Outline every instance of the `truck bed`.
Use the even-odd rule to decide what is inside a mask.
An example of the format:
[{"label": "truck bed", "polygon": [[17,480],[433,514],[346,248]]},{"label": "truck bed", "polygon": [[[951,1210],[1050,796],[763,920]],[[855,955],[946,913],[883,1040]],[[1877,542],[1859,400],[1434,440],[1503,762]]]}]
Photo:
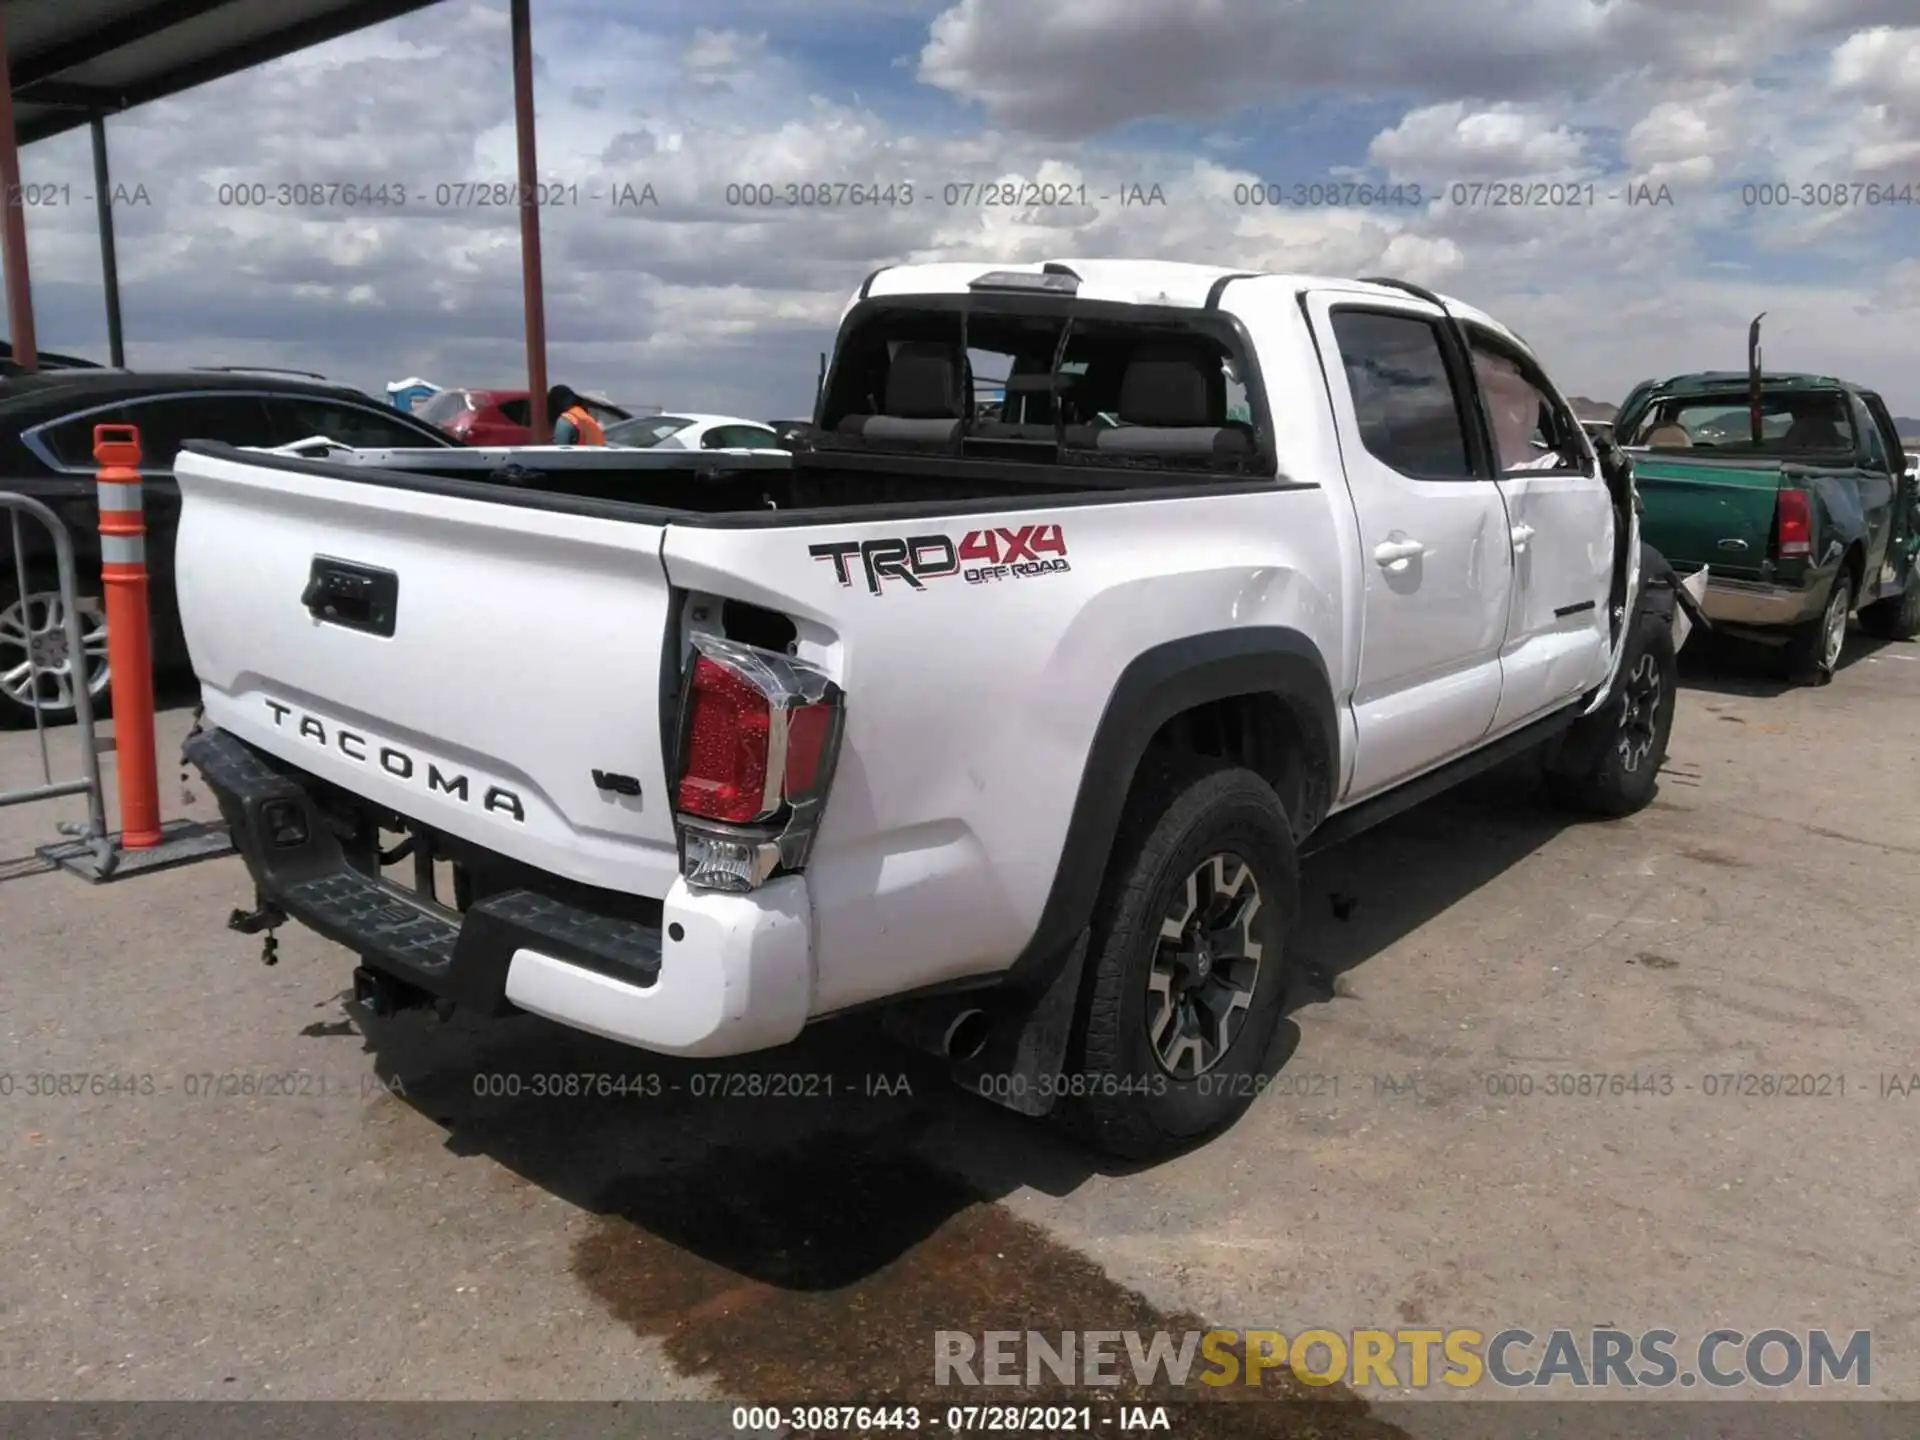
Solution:
[{"label": "truck bed", "polygon": [[985,501],[1007,509],[1312,487],[1280,476],[1184,469],[1172,464],[1083,464],[869,452],[665,451],[587,447],[506,447],[466,449],[336,450],[323,459],[189,440],[182,453],[320,478],[352,481],[494,503],[640,522],[748,526],[820,523],[856,515],[863,519],[960,513]]}]

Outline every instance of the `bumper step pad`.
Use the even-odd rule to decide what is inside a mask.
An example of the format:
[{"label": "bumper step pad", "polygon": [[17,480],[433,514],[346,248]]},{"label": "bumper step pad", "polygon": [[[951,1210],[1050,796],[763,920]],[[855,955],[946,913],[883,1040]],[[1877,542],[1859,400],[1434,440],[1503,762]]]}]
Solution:
[{"label": "bumper step pad", "polygon": [[281,904],[293,914],[311,918],[316,927],[351,935],[368,950],[425,971],[443,970],[451,964],[460,930],[458,922],[427,913],[385,885],[357,872],[344,871],[294,885],[285,891]]},{"label": "bumper step pad", "polygon": [[[184,752],[215,793],[261,897],[279,904],[289,916],[359,954],[363,963],[382,968],[438,996],[491,1013],[505,1006],[505,980],[515,952],[526,948],[639,987],[651,987],[660,976],[662,937],[658,926],[602,913],[521,887],[486,896],[460,915],[440,908],[350,864],[307,788],[307,777],[267,758],[227,733],[209,729],[191,737]],[[261,818],[266,806],[298,805],[305,823],[290,844],[272,844],[261,838],[270,828]]]}]

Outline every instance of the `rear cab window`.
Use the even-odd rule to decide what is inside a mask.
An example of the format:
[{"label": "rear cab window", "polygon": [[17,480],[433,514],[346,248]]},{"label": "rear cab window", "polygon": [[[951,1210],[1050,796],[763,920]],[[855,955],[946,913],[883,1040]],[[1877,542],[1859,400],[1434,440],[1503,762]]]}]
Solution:
[{"label": "rear cab window", "polygon": [[1218,311],[1084,301],[1053,295],[974,293],[964,297],[920,296],[861,302],[843,328],[811,445],[822,455],[859,452],[1126,470],[1181,478],[1275,476],[1269,412],[1251,347],[1231,315]]},{"label": "rear cab window", "polygon": [[1784,458],[1823,458],[1841,460],[1856,453],[1856,430],[1848,395],[1841,390],[1778,389],[1761,393],[1759,440],[1753,439],[1749,397],[1743,389],[1656,397],[1636,416],[1630,418],[1628,432],[1615,435],[1625,447],[1669,451],[1703,451]]}]

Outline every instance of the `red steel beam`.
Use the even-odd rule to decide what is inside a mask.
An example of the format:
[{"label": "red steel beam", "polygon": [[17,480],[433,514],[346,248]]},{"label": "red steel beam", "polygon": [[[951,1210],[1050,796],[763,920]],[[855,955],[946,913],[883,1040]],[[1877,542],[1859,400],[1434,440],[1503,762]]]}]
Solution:
[{"label": "red steel beam", "polygon": [[0,185],[4,186],[4,207],[0,219],[0,264],[4,264],[6,292],[14,363],[31,372],[38,368],[22,191],[12,101],[12,87],[3,25],[0,21]]},{"label": "red steel beam", "polygon": [[511,0],[511,17],[525,327],[530,405],[530,443],[550,443],[552,417],[547,414],[548,386],[538,200],[530,0]]}]

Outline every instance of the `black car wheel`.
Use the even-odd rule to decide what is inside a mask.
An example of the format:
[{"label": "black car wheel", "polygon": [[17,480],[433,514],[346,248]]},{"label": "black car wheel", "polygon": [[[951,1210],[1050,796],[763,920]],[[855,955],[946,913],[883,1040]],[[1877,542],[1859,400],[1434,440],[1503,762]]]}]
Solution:
[{"label": "black car wheel", "polygon": [[82,655],[74,656],[66,626],[66,603],[52,579],[28,576],[29,589],[23,597],[13,574],[0,576],[0,729],[32,728],[37,710],[45,724],[66,723],[75,717],[75,685],[85,683],[97,714],[105,710],[110,680],[104,607],[98,597],[82,597],[78,603]]}]

